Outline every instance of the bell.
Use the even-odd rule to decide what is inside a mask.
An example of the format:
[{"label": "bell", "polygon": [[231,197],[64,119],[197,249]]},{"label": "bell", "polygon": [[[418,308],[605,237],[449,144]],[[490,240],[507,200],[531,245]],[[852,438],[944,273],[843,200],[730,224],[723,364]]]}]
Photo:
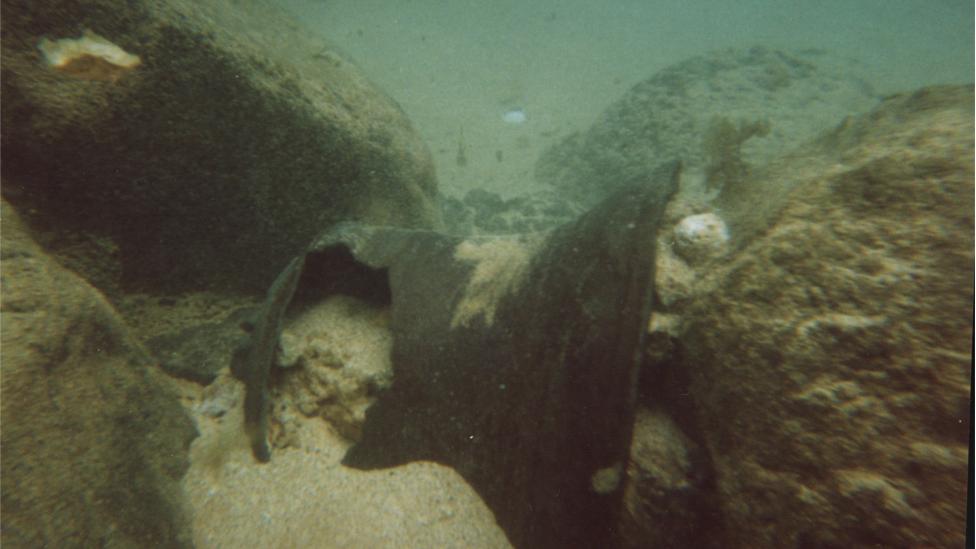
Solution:
[{"label": "bell", "polygon": [[680,163],[663,165],[650,180],[624,186],[577,220],[548,232],[522,235],[462,238],[433,232],[347,223],[335,226],[315,240],[275,281],[247,339],[233,358],[234,373],[247,384],[246,420],[255,456],[263,462],[270,458],[266,437],[267,379],[286,310],[291,301],[342,293],[389,303],[394,380],[367,412],[361,440],[349,450],[342,463],[360,469],[378,469],[425,459],[453,467],[480,494],[515,547],[613,547],[633,426],[637,381],[654,292],[656,232],[666,206],[678,186]]}]

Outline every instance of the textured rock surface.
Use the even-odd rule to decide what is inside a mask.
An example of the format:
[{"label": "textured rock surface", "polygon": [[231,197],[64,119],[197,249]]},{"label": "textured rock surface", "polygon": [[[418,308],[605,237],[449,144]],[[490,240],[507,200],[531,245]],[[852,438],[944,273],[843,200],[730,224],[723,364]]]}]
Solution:
[{"label": "textured rock surface", "polygon": [[345,439],[355,442],[361,437],[366,409],[372,404],[380,390],[388,388],[393,378],[391,355],[393,337],[388,327],[389,307],[378,306],[347,296],[334,296],[321,303],[308,308],[286,323],[281,336],[279,359],[289,370],[283,373],[280,389],[274,397],[277,410],[285,400],[305,416],[325,418]]},{"label": "textured rock surface", "polygon": [[[326,225],[342,218],[405,226],[437,225],[436,184],[430,155],[397,105],[374,87],[330,45],[310,36],[262,0],[153,1],[89,0],[24,2],[3,0],[2,144],[4,151],[5,196],[23,211],[36,210],[34,221],[51,223],[66,232],[96,232],[118,248],[124,279],[179,287],[234,283],[263,288],[280,267]],[[91,79],[53,70],[37,48],[42,39],[78,38],[86,28],[142,59],[138,66],[113,80]]]},{"label": "textured rock surface", "polygon": [[851,67],[822,52],[787,53],[756,47],[746,50],[728,50],[710,53],[672,66],[633,87],[625,96],[609,107],[589,130],[569,137],[543,154],[536,167],[536,178],[585,205],[593,204],[617,187],[628,182],[645,180],[653,168],[663,162],[681,158],[688,172],[703,168],[706,161],[702,141],[715,116],[744,121],[769,120],[770,132],[764,137],[750,139],[743,149],[743,161],[757,165],[778,156],[827,129],[845,116],[865,111],[874,105],[877,99],[866,83],[855,76]]},{"label": "textured rock surface", "polygon": [[29,237],[11,207],[3,205],[2,316],[2,433],[3,519],[2,542],[5,547],[166,547],[189,546],[190,536],[179,482],[188,465],[187,450],[195,431],[174,394],[158,382],[139,347],[113,309],[97,291],[46,256]]},{"label": "textured rock surface", "polygon": [[459,235],[504,234],[517,234],[550,229],[570,221],[586,210],[553,190],[544,190],[504,200],[500,195],[481,189],[476,188],[468,192],[463,199],[446,198],[441,202],[446,232]]},{"label": "textured rock surface", "polygon": [[[222,368],[227,366],[228,360],[241,336],[241,323],[250,318],[254,307],[243,307],[228,314],[222,321],[196,323],[188,320],[181,330],[149,337],[145,344],[158,360],[160,367],[170,375],[205,384],[212,382]],[[183,311],[173,310],[174,316]]]},{"label": "textured rock surface", "polygon": [[688,324],[680,337],[701,435],[713,462],[730,547],[959,547],[965,537],[973,307],[973,89],[946,86],[893,97],[869,114],[848,121],[798,153],[767,169],[763,176],[721,196],[737,249],[729,259],[701,270],[687,306],[674,308]]},{"label": "textured rock surface", "polygon": [[711,479],[707,478],[708,464],[704,463],[702,450],[684,434],[668,415],[660,411],[639,407],[636,415],[633,442],[627,474],[629,480],[624,495],[624,510],[618,529],[620,547],[631,548],[697,547],[702,548],[721,547],[722,524],[716,518],[715,494],[711,490]]}]

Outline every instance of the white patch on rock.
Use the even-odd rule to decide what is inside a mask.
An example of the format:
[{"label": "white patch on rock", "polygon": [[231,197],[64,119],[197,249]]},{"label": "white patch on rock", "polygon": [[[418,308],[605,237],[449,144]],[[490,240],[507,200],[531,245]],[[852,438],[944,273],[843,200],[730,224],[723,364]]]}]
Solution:
[{"label": "white patch on rock", "polygon": [[728,250],[729,232],[725,222],[712,212],[688,216],[681,220],[674,228],[674,244],[676,253],[690,263],[696,263],[722,256]]},{"label": "white patch on rock", "polygon": [[81,37],[76,39],[65,38],[57,40],[43,39],[39,42],[37,47],[43,54],[47,64],[53,68],[85,79],[115,81],[123,74],[141,64],[140,57],[130,53],[104,38],[90,31],[85,31]]}]

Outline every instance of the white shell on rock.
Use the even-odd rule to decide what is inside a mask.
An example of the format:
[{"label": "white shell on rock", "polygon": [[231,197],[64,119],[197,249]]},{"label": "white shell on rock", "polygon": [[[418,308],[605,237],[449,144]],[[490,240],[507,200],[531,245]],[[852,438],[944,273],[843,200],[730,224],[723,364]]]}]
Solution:
[{"label": "white shell on rock", "polygon": [[674,228],[674,238],[675,252],[689,263],[696,263],[704,260],[721,256],[727,251],[729,238],[729,234],[727,226],[721,218],[711,212],[684,217]]},{"label": "white shell on rock", "polygon": [[57,40],[43,39],[38,43],[38,47],[50,67],[83,79],[115,82],[125,73],[142,64],[140,57],[125,51],[115,44],[90,31],[85,31],[81,37],[76,39],[65,38]]}]

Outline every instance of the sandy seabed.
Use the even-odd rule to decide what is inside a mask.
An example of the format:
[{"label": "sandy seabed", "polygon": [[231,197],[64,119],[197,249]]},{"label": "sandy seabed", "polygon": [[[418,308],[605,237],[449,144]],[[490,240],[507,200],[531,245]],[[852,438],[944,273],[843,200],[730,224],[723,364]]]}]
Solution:
[{"label": "sandy seabed", "polygon": [[361,471],[345,467],[340,462],[349,444],[319,418],[301,418],[298,422],[300,448],[275,449],[271,462],[262,465],[253,459],[243,431],[239,384],[224,373],[215,383],[214,398],[229,400],[233,408],[216,419],[209,412],[208,398],[190,384],[182,385],[184,400],[197,422],[200,434],[191,447],[191,467],[183,482],[192,514],[195,546],[203,548],[283,547],[326,548],[464,547],[475,548],[511,547],[481,498],[452,469],[433,463],[419,462],[385,470]]}]

